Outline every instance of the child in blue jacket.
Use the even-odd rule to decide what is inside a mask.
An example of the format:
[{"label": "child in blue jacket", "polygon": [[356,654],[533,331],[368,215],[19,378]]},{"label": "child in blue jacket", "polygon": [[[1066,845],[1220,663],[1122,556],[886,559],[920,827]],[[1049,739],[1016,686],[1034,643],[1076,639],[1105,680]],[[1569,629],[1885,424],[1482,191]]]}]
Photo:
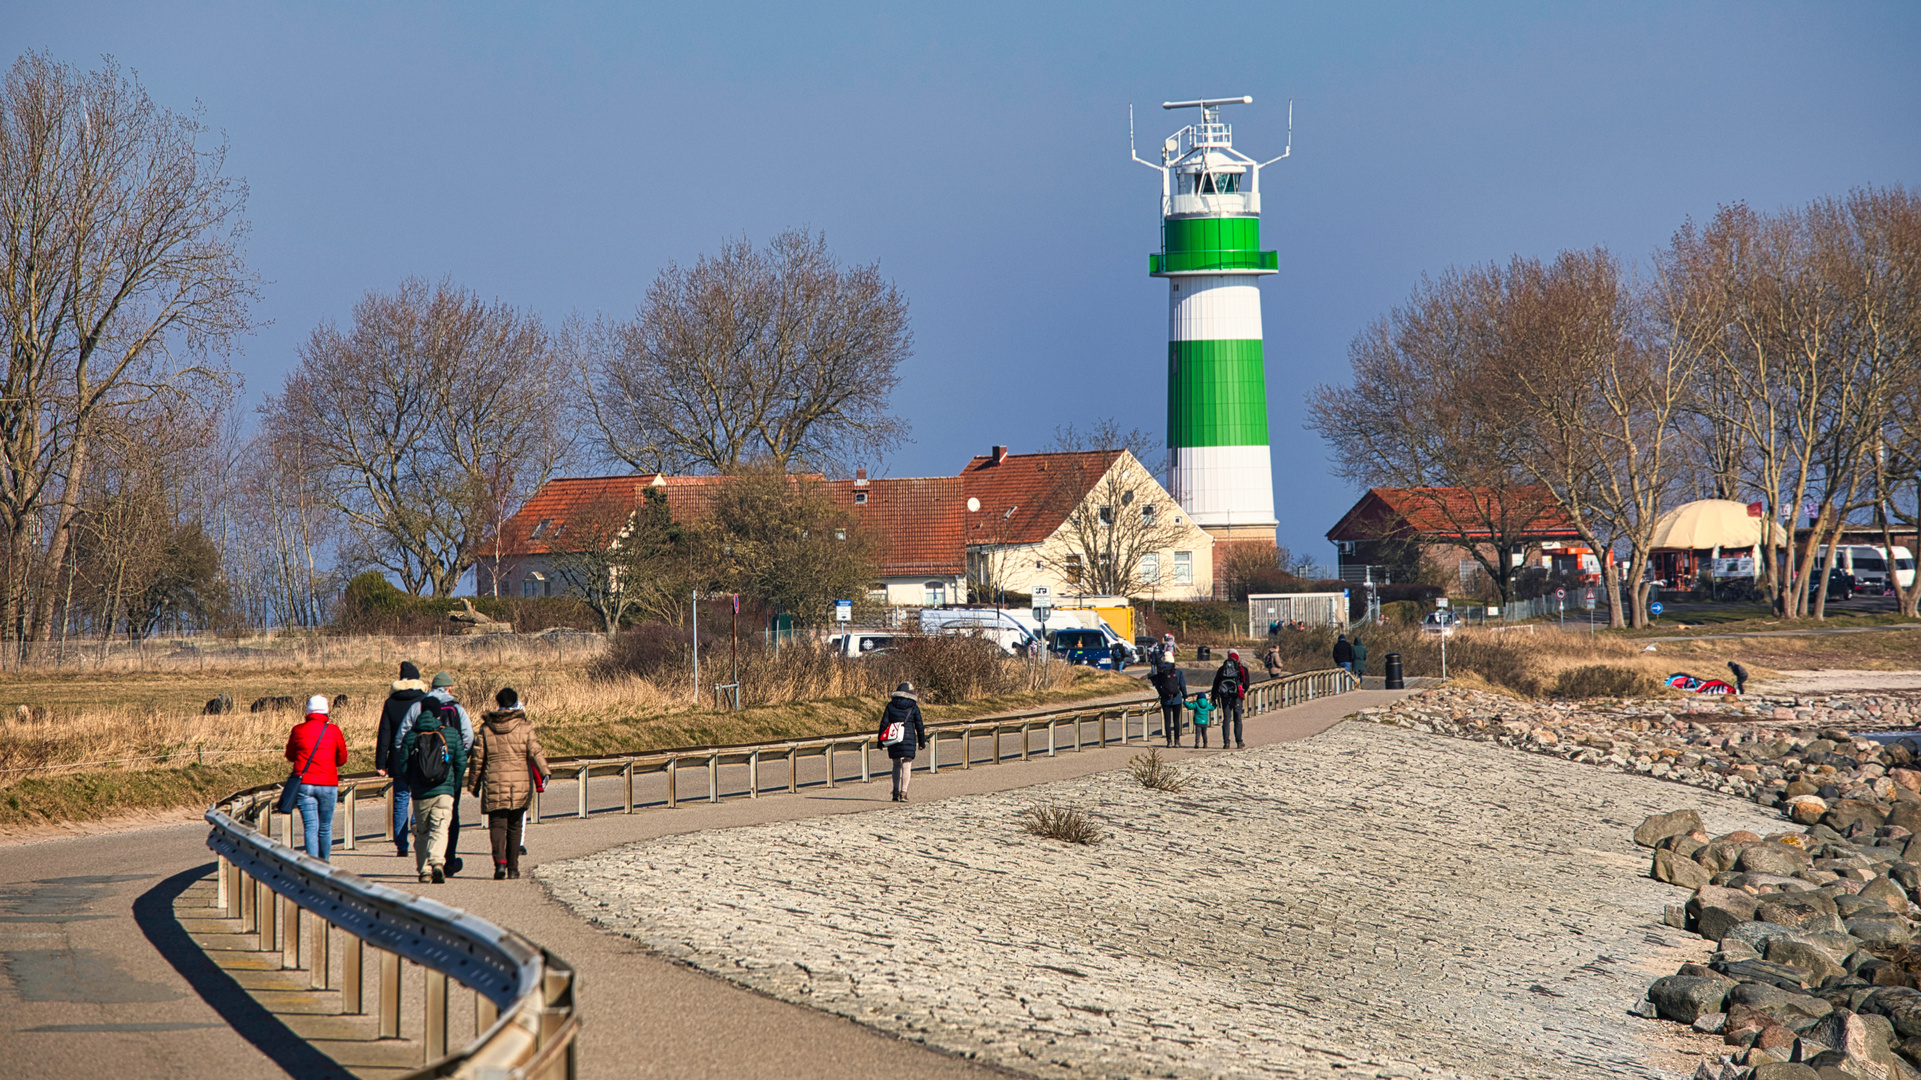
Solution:
[{"label": "child in blue jacket", "polygon": [[1207,748],[1208,729],[1211,725],[1211,714],[1214,707],[1206,692],[1197,693],[1189,700],[1188,707],[1193,715],[1193,722],[1195,733],[1195,748]]}]

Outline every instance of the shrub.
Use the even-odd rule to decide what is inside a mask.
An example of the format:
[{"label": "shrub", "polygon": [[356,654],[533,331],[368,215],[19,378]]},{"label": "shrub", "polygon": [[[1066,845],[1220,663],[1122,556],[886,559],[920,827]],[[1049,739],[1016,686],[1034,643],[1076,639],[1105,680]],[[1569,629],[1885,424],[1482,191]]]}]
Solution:
[{"label": "shrub", "polygon": [[1572,698],[1621,698],[1650,696],[1658,692],[1661,686],[1655,679],[1643,672],[1617,665],[1595,664],[1566,669],[1560,672],[1550,691],[1555,697]]},{"label": "shrub", "polygon": [[1022,827],[1033,835],[1075,844],[1096,845],[1102,840],[1102,834],[1087,815],[1078,809],[1050,806],[1030,807],[1023,814]]},{"label": "shrub", "polygon": [[335,612],[333,628],[341,632],[417,636],[451,633],[455,628],[448,615],[464,608],[463,599],[492,619],[513,624],[517,631],[526,632],[553,627],[594,631],[602,629],[601,621],[584,603],[573,597],[523,598],[491,597],[414,597],[395,586],[377,571],[366,571],[352,578],[344,589]]},{"label": "shrub", "polygon": [[1185,790],[1191,779],[1160,756],[1158,750],[1151,750],[1147,755],[1137,755],[1129,760],[1129,773],[1143,786],[1149,789],[1174,793]]}]

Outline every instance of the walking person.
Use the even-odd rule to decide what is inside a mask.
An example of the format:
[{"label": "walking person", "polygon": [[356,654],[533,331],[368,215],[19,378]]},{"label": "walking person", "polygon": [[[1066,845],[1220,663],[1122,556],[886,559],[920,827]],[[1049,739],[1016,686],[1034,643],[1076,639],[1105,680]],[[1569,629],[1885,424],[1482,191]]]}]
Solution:
[{"label": "walking person", "polygon": [[1212,722],[1211,715],[1213,707],[1206,693],[1196,693],[1188,703],[1189,710],[1193,712],[1193,721],[1195,733],[1195,748],[1208,748],[1208,730]]},{"label": "walking person", "polygon": [[1184,726],[1184,701],[1188,692],[1184,675],[1172,661],[1161,661],[1149,679],[1158,693],[1163,719],[1164,734],[1166,746],[1177,746]]},{"label": "walking person", "polygon": [[905,802],[917,749],[927,747],[927,734],[913,685],[909,682],[901,682],[883,711],[877,740],[886,748],[892,763],[893,801]]},{"label": "walking person", "polygon": [[1352,658],[1351,670],[1357,678],[1365,678],[1368,651],[1363,640],[1357,634],[1351,642]]},{"label": "walking person", "polygon": [[1263,655],[1262,660],[1269,679],[1278,677],[1281,672],[1280,654],[1277,645],[1271,645]]},{"label": "walking person", "polygon": [[1332,649],[1332,658],[1336,666],[1352,671],[1353,649],[1345,633],[1340,633]]},{"label": "walking person", "polygon": [[298,767],[296,802],[302,821],[305,853],[314,858],[329,862],[332,843],[332,826],[338,794],[338,768],[348,760],[348,752],[342,731],[331,722],[329,698],[316,694],[308,700],[305,719],[291,730],[285,750],[285,757]]},{"label": "walking person", "polygon": [[1120,672],[1125,669],[1128,655],[1128,647],[1124,644],[1117,641],[1110,646],[1110,658],[1113,671]]},{"label": "walking person", "polygon": [[374,766],[377,774],[394,778],[391,833],[399,858],[409,855],[409,835],[412,823],[410,790],[400,775],[403,771],[397,759],[399,725],[414,704],[427,695],[429,687],[421,680],[419,668],[410,661],[403,661],[399,668],[399,679],[393,682],[390,693],[382,708],[374,753]]},{"label": "walking person", "polygon": [[[463,755],[471,755],[474,742],[474,730],[468,713],[452,694],[455,680],[449,672],[441,671],[433,677],[431,690],[414,702],[403,716],[397,728],[397,739],[403,739],[415,726],[421,717],[430,713],[438,714],[450,738],[457,732]],[[445,848],[443,857],[446,874],[457,874],[465,867],[457,852],[461,822],[459,810],[460,788],[457,784],[453,790],[448,826],[444,836]],[[416,827],[419,813],[416,809]]]},{"label": "walking person", "polygon": [[534,730],[516,691],[511,687],[500,689],[495,698],[498,709],[484,713],[469,768],[469,790],[482,801],[482,810],[487,816],[496,880],[520,878],[521,843],[525,817],[533,791],[543,790],[550,770]]},{"label": "walking person", "polygon": [[1222,749],[1228,748],[1231,735],[1235,748],[1245,748],[1242,724],[1245,698],[1251,681],[1248,670],[1240,660],[1238,652],[1230,649],[1225,660],[1215,674],[1209,695],[1218,711]]},{"label": "walking person", "polygon": [[443,883],[448,869],[449,827],[461,789],[468,755],[458,730],[443,721],[451,712],[431,707],[418,710],[401,739],[398,756],[411,789],[414,814],[414,853],[420,882]]}]

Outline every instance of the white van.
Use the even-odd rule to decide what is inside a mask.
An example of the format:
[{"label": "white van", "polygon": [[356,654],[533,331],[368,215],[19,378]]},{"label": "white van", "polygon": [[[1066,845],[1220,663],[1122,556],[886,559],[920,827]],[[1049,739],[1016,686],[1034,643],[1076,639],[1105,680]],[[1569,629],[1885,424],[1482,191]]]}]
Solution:
[{"label": "white van", "polygon": [[882,629],[851,629],[826,639],[829,651],[848,657],[857,657],[893,651],[909,636],[892,630]]},{"label": "white van", "polygon": [[[1915,568],[1914,558],[1907,548],[1898,545],[1892,548],[1892,560],[1888,556],[1888,550],[1879,546],[1859,545],[1840,545],[1836,551],[1836,566],[1855,578],[1857,592],[1882,593],[1887,592],[1891,562],[1894,583],[1903,589],[1911,586],[1914,580]],[[1824,544],[1817,553],[1817,567],[1825,563],[1828,556],[1828,547]]]},{"label": "white van", "polygon": [[920,616],[922,633],[932,635],[981,637],[994,643],[1009,655],[1016,655],[1038,637],[1036,631],[1029,629],[1007,609],[963,608],[923,609]]}]

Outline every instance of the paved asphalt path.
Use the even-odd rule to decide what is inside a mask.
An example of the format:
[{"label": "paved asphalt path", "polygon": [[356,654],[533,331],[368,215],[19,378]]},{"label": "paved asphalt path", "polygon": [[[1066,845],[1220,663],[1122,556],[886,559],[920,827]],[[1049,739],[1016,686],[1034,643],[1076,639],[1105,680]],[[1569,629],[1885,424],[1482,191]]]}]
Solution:
[{"label": "paved asphalt path", "polygon": [[[323,1076],[336,1070],[208,960],[173,916],[174,899],[213,869],[204,824],[198,821],[0,847],[0,1060],[0,1077],[74,1078]],[[435,898],[515,929],[577,965],[584,1020],[580,1049],[583,1077],[704,1077],[751,1074],[826,1078],[981,1077],[1007,1074],[750,991],[640,951],[624,938],[596,931],[551,900],[531,875],[513,883],[490,880],[483,828],[463,833],[468,872],[440,887],[415,885],[411,867],[383,840],[378,799],[358,815],[359,852],[336,852],[338,863],[370,879],[430,890]],[[576,803],[570,781],[549,786],[546,821],[528,830],[529,862],[565,859],[660,836],[891,806],[885,779],[840,786],[626,814],[598,812],[585,820],[550,816]],[[911,790],[916,801],[1018,787],[1120,767],[1141,748],[1135,744],[916,777]],[[1402,692],[1363,690],[1252,718],[1246,723],[1250,745],[1316,735],[1355,710],[1397,699]],[[596,780],[590,789],[595,807],[620,799],[618,781]],[[477,800],[466,800],[466,822],[479,818]],[[1175,758],[1223,751],[1174,750]]]}]

